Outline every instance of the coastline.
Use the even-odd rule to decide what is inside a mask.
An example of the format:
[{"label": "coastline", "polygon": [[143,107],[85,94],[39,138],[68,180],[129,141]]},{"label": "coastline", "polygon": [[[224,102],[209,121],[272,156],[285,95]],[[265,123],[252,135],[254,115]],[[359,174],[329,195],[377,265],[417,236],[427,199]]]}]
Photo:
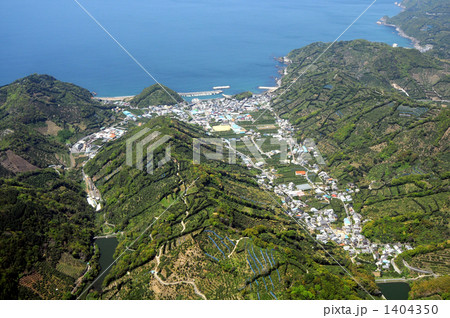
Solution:
[{"label": "coastline", "polygon": [[395,28],[395,29],[399,35],[400,36],[407,39],[411,41],[413,45],[413,47],[422,53],[426,52],[432,49],[434,45],[428,44],[424,46],[421,46],[419,40],[413,37],[406,34],[399,26],[392,24],[387,23],[385,16],[378,21],[378,24],[389,27]]},{"label": "coastline", "polygon": [[94,97],[92,98],[98,100],[111,101],[128,101],[135,97],[135,95],[131,95],[129,96],[125,96],[107,97]]}]

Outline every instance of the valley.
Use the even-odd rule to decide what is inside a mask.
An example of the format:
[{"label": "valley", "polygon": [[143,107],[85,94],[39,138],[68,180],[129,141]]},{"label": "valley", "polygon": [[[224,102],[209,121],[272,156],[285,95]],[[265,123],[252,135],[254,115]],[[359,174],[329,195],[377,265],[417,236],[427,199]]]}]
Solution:
[{"label": "valley", "polygon": [[384,17],[379,24],[395,25],[414,40],[419,50],[363,40],[311,43],[280,58],[278,86],[261,93],[246,92],[209,99],[184,99],[176,91],[158,83],[145,88],[139,95],[112,98],[95,97],[89,90],[47,75],[32,74],[0,88],[0,299],[176,300],[367,300],[394,299],[449,300],[450,230],[450,148],[450,64],[448,60],[445,2],[436,0],[426,4],[413,0],[401,3],[404,11],[394,18]]}]

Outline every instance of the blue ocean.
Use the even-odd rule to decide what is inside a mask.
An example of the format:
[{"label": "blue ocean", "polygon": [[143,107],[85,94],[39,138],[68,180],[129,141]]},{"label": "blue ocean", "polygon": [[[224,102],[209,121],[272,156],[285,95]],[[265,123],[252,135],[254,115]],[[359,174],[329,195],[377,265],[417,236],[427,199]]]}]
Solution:
[{"label": "blue ocean", "polygon": [[[128,0],[78,0],[158,81],[179,92],[211,90],[213,86],[231,85],[227,93],[234,93],[247,90],[258,92],[258,86],[274,86],[277,75],[277,62],[274,57],[284,56],[292,50],[317,41],[332,42],[372,3],[372,0]],[[0,6],[0,86],[33,73],[49,74],[61,80],[75,83],[97,93],[101,96],[119,96],[136,94],[154,82],[78,5],[74,0],[2,0]],[[411,42],[398,36],[394,29],[376,24],[380,17],[397,15],[401,9],[394,5],[394,0],[378,0],[341,38],[341,40],[364,39],[409,47]]]}]

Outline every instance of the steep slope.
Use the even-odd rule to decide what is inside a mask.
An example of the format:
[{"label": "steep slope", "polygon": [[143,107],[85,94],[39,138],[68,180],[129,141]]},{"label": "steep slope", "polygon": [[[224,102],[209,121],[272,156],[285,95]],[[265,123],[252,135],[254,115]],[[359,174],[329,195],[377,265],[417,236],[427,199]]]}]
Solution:
[{"label": "steep slope", "polygon": [[[390,82],[403,83],[400,74],[395,75],[395,70],[405,70],[404,87],[417,87],[414,96],[422,99],[421,86],[430,83],[425,74],[435,77],[435,85],[441,82],[440,95],[449,90],[449,85],[442,82],[446,80],[445,72],[447,65],[411,50],[395,49],[388,46],[359,41],[340,43],[330,50],[294,84],[292,83],[325,45],[317,43],[289,54],[292,61],[280,92],[291,85],[289,90],[275,100],[274,107],[281,117],[288,119],[295,125],[299,139],[314,138],[326,160],[332,175],[337,177],[344,186],[351,181],[363,189],[355,197],[355,209],[372,221],[365,224],[364,233],[369,239],[386,243],[395,241],[420,243],[429,243],[449,239],[448,219],[450,208],[448,203],[449,185],[449,136],[450,114],[445,103],[419,102],[390,87]],[[423,74],[414,77],[410,74]],[[386,72],[389,67],[393,73]]]},{"label": "steep slope", "polygon": [[[395,48],[383,43],[374,43],[363,40],[337,42],[307,71],[317,75],[327,73],[334,74],[344,74],[359,82],[363,86],[377,87],[386,90],[403,89],[410,98],[421,99],[432,99],[437,100],[450,99],[450,64],[423,54],[416,50],[400,48]],[[285,81],[289,81],[297,72],[301,73],[308,66],[324,51],[329,44],[318,42],[293,51],[287,55],[292,62],[289,74],[285,77]]]},{"label": "steep slope", "polygon": [[156,105],[173,105],[179,102],[183,102],[183,98],[179,94],[164,85],[164,90],[159,84],[155,84],[146,88],[138,95],[133,98],[130,102],[133,106],[140,107],[146,107]]},{"label": "steep slope", "polygon": [[450,59],[450,5],[448,1],[444,0],[430,0],[426,1],[414,0],[405,0],[400,3],[405,10],[399,14],[391,18],[386,18],[386,23],[398,26],[403,31],[409,36],[413,37],[419,41],[421,46],[432,45],[433,49],[429,53],[438,57],[446,59]]},{"label": "steep slope", "polygon": [[450,280],[450,275],[441,277],[433,278],[414,282],[411,289],[409,299],[416,300],[450,300],[450,294],[449,290]]},{"label": "steep slope", "polygon": [[63,162],[62,158],[68,153],[68,149],[56,140],[43,135],[38,132],[34,129],[26,125],[19,123],[2,123],[0,126],[0,166],[5,169],[4,174],[0,172],[0,176],[15,174],[40,168],[45,168],[51,165],[58,165]]},{"label": "steep slope", "polygon": [[98,128],[102,126],[104,121],[108,116],[103,106],[97,101],[95,101],[89,91],[76,85],[59,81],[52,77],[47,75],[40,75],[34,74],[16,81],[6,86],[0,87],[0,116],[2,120],[17,121],[27,124],[36,124],[47,121],[53,121],[62,128],[66,128],[65,125],[71,125],[79,131],[81,131],[92,128]]},{"label": "steep slope", "polygon": [[[108,122],[110,116],[101,104],[91,99],[89,91],[72,84],[61,82],[47,75],[32,75],[0,88],[0,244],[1,290],[0,299],[54,299],[71,298],[83,286],[77,279],[84,274],[85,283],[98,273],[97,263],[92,244],[92,239],[94,232],[94,211],[87,203],[84,191],[78,184],[66,179],[77,175],[78,171],[68,171],[56,167],[69,161],[69,148],[63,143],[71,135],[84,135]],[[54,169],[45,169],[50,165],[55,165]]]},{"label": "steep slope", "polygon": [[[370,274],[352,264],[341,248],[331,244],[321,247],[304,231],[284,214],[278,199],[258,187],[253,178],[254,172],[238,165],[216,160],[206,160],[203,150],[212,151],[215,147],[209,146],[201,151],[201,165],[193,164],[192,139],[206,137],[200,129],[172,119],[158,117],[105,148],[85,166],[85,172],[93,178],[105,201],[104,216],[97,221],[101,224],[106,222],[124,234],[118,236],[119,245],[114,256],[120,257],[105,280],[102,298],[111,299],[195,299],[199,298],[216,299],[272,299],[276,298],[323,299],[353,299],[370,297],[336,263],[336,259],[347,268],[366,289],[376,295],[377,289]],[[144,129],[148,129],[147,135],[156,132],[171,137],[169,141],[155,150],[155,157],[158,162],[165,154],[165,147],[171,146],[171,159],[151,174],[126,165],[126,140]]]},{"label": "steep slope", "polygon": [[70,297],[74,282],[85,271],[87,266],[85,262],[90,259],[93,253],[91,245],[91,239],[94,231],[93,210],[86,202],[84,193],[78,185],[60,176],[53,169],[49,169],[23,174],[13,179],[0,179],[0,281],[0,299],[59,299]]},{"label": "steep slope", "polygon": [[18,80],[0,88],[0,176],[13,174],[47,167],[51,165],[67,164],[69,153],[68,148],[63,145],[71,136],[74,141],[79,135],[84,135],[99,128],[109,122],[111,116],[103,105],[93,99],[89,91],[73,84],[61,82],[50,76],[36,74]]}]

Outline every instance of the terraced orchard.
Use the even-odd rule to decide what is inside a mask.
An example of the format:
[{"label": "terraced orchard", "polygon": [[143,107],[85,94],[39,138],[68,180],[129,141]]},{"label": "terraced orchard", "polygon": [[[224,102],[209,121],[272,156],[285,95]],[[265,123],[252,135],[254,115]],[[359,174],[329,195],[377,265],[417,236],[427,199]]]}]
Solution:
[{"label": "terraced orchard", "polygon": [[450,142],[449,138],[450,112],[447,106],[450,93],[448,82],[450,67],[448,62],[424,55],[417,51],[390,47],[384,44],[358,40],[337,43],[303,74],[304,69],[327,47],[325,43],[315,43],[301,49],[292,51],[288,56],[290,63],[280,91],[285,93],[274,99],[273,107],[281,118],[289,120],[294,125],[298,139],[313,138],[327,163],[327,171],[345,187],[349,183],[355,183],[361,190],[354,198],[354,209],[370,222],[365,225],[363,235],[376,243],[410,242],[413,246],[448,240],[450,236],[448,220],[450,213],[449,200]]},{"label": "terraced orchard", "polygon": [[[370,273],[352,264],[341,248],[331,245],[324,246],[329,256],[309,236],[286,216],[278,201],[273,195],[259,188],[253,177],[253,172],[244,167],[206,159],[203,152],[211,149],[201,149],[201,165],[194,165],[192,161],[192,138],[205,137],[202,130],[176,120],[160,117],[153,120],[106,147],[93,159],[86,164],[85,171],[96,183],[105,201],[105,207],[98,219],[99,225],[103,222],[103,214],[123,235],[118,236],[119,244],[114,257],[121,256],[104,281],[102,293],[89,295],[109,299],[301,299],[364,299],[380,295]],[[165,146],[170,145],[172,151],[171,160],[150,175],[125,164],[126,139],[145,128],[149,129],[149,134],[157,130],[162,134],[172,136]],[[343,265],[371,295],[362,289],[329,255]],[[155,158],[161,158],[165,153],[164,146],[155,150]]]}]

